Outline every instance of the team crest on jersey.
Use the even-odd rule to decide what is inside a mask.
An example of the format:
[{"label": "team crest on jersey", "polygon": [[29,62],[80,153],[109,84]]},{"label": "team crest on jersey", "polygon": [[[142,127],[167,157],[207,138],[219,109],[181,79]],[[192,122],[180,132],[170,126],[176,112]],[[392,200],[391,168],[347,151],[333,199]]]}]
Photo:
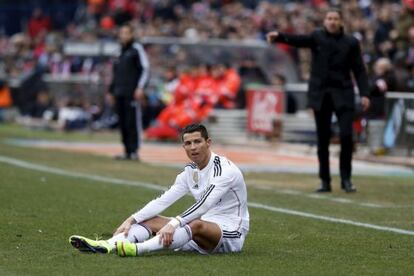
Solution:
[{"label": "team crest on jersey", "polygon": [[192,187],[195,189],[198,189],[199,185],[198,187],[199,177],[198,170],[194,170],[193,173],[192,177],[193,181],[196,184]]}]

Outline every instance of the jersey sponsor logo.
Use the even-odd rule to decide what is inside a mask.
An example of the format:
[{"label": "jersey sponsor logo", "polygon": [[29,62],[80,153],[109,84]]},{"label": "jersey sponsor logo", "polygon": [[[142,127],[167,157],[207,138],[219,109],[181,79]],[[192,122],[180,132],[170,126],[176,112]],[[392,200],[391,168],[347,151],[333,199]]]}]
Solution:
[{"label": "jersey sponsor logo", "polygon": [[221,176],[222,172],[221,162],[219,157],[217,155],[214,159],[214,172],[213,177],[220,176]]}]

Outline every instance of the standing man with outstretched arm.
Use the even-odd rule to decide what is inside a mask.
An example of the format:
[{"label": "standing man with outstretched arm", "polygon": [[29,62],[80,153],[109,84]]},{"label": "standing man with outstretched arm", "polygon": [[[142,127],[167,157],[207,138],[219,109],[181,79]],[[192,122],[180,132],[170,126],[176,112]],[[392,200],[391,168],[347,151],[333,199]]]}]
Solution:
[{"label": "standing man with outstretched arm", "polygon": [[[249,214],[247,204],[247,190],[242,173],[236,165],[226,158],[213,153],[210,148],[211,140],[205,127],[199,124],[193,124],[184,128],[181,135],[184,150],[191,161],[176,178],[174,183],[165,193],[151,201],[128,218],[121,224],[109,240],[94,240],[76,235],[70,236],[69,241],[73,246],[81,251],[93,253],[116,253],[120,256],[137,256],[164,249],[188,251],[194,251],[202,254],[240,252],[249,230]],[[195,203],[179,215],[173,218],[161,216],[162,212],[189,192],[194,197]]]},{"label": "standing man with outstretched arm", "polygon": [[115,104],[115,108],[119,118],[119,125],[122,141],[124,148],[124,154],[117,156],[116,159],[121,160],[139,160],[138,151],[141,143],[142,121],[141,106],[145,100],[144,88],[149,78],[149,62],[147,56],[143,47],[140,43],[134,42],[134,31],[131,25],[123,25],[119,31],[119,38],[121,45],[121,52],[119,56],[116,60],[113,67],[113,79],[109,89],[109,100]]},{"label": "standing man with outstretched arm", "polygon": [[331,180],[329,162],[329,146],[331,135],[331,121],[333,112],[337,115],[340,131],[341,150],[340,157],[340,166],[341,188],[349,193],[356,191],[351,181],[352,170],[353,134],[352,124],[354,115],[355,103],[354,87],[351,74],[352,73],[358,87],[361,98],[361,104],[364,111],[369,108],[370,102],[368,95],[368,81],[365,67],[362,58],[359,42],[355,37],[344,33],[342,21],[343,19],[340,10],[331,9],[326,12],[323,23],[323,28],[306,35],[298,35],[286,34],[275,31],[267,33],[267,41],[270,43],[281,42],[297,47],[310,48],[312,53],[311,74],[308,91],[308,106],[313,109],[316,123],[319,167],[319,176],[321,180],[321,187],[315,192],[331,192]]}]

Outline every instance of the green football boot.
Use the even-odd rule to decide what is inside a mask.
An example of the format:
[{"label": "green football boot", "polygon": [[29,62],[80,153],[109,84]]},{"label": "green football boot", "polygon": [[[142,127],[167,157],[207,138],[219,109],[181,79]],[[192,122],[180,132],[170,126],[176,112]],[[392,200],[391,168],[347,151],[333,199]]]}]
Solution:
[{"label": "green football boot", "polygon": [[94,240],[86,238],[81,236],[76,235],[72,235],[69,239],[70,244],[82,252],[99,253],[107,254],[111,253],[111,247],[107,241],[105,240]]}]

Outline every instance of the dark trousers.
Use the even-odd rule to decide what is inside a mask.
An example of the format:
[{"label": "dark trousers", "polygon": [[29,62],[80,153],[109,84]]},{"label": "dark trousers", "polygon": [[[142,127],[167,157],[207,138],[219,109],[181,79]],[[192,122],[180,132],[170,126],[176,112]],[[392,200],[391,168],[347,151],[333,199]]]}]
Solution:
[{"label": "dark trousers", "polygon": [[140,146],[141,139],[142,125],[142,120],[141,107],[139,103],[130,98],[126,97],[116,97],[115,101],[116,106],[116,110],[119,118],[119,128],[121,133],[121,137],[124,148],[126,154],[137,153]]},{"label": "dark trousers", "polygon": [[331,121],[333,112],[335,112],[337,118],[340,131],[340,142],[341,146],[340,157],[340,176],[342,180],[350,180],[352,171],[352,164],[351,166],[353,147],[353,110],[347,109],[336,110],[333,103],[331,95],[328,93],[324,96],[322,105],[319,111],[314,110],[317,133],[318,159],[319,161],[319,175],[320,179],[327,182],[331,181],[329,162],[329,147],[331,135]]}]

